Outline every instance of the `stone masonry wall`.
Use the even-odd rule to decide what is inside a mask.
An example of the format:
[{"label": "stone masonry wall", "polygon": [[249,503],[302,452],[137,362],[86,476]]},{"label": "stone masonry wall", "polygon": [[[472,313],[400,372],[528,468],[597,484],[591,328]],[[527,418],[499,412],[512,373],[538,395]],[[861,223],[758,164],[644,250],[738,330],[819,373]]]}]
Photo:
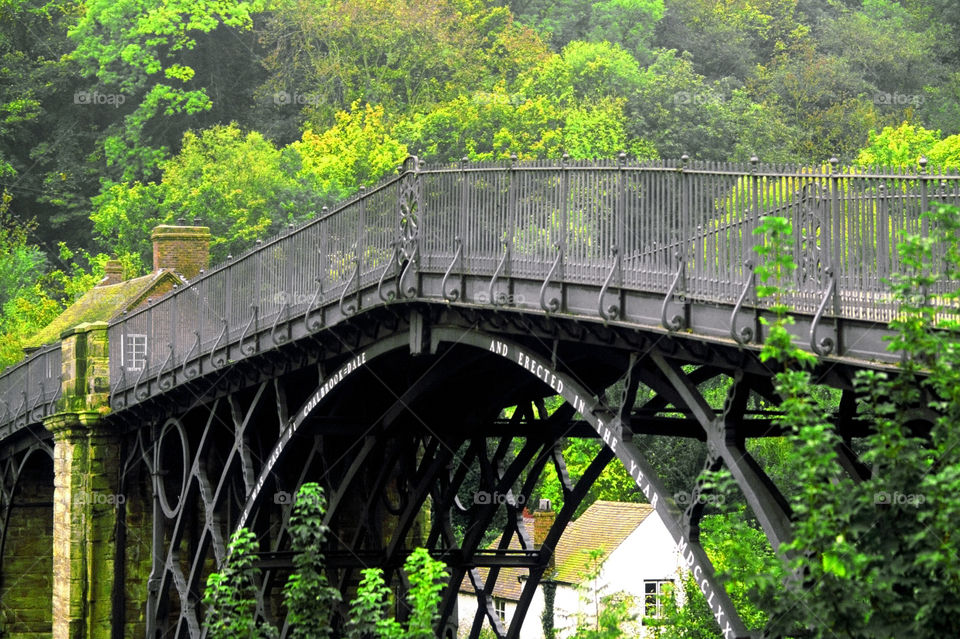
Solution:
[{"label": "stone masonry wall", "polygon": [[20,478],[13,498],[0,575],[0,637],[7,639],[50,639],[52,630],[52,611],[51,604],[53,573],[52,539],[53,535],[53,468],[51,460],[44,453],[34,453]]},{"label": "stone masonry wall", "polygon": [[119,521],[123,506],[119,492],[122,454],[119,438],[102,426],[101,417],[109,412],[109,373],[106,323],[80,324],[62,334],[63,369],[62,394],[57,406],[58,412],[45,419],[45,426],[54,434],[53,556],[52,623],[52,639],[113,639],[113,600],[117,571]]}]

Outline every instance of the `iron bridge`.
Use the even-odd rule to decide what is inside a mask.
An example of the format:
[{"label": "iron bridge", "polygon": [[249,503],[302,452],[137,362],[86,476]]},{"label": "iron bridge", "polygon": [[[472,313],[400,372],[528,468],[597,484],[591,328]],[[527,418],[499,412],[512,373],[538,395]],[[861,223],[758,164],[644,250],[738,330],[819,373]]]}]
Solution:
[{"label": "iron bridge", "polygon": [[[206,576],[224,560],[229,534],[245,525],[261,538],[263,578],[259,586],[260,614],[288,632],[278,597],[289,570],[288,503],[275,497],[309,480],[320,481],[329,496],[329,575],[345,594],[356,585],[361,567],[380,565],[400,591],[405,587],[400,567],[413,545],[422,544],[449,563],[452,576],[441,605],[441,632],[455,628],[457,591],[464,578],[481,602],[468,633],[475,638],[485,625],[499,637],[515,637],[565,526],[607,464],[622,464],[664,521],[705,593],[725,638],[756,636],[739,618],[699,541],[703,485],[688,486],[693,504],[678,506],[637,442],[642,435],[706,441],[705,469],[728,468],[775,550],[791,538],[791,512],[780,491],[746,449],[747,438],[779,435],[773,419],[778,401],[770,369],[758,359],[769,304],[756,296],[756,229],[763,215],[780,215],[792,221],[797,269],[784,301],[796,310],[794,331],[803,346],[819,356],[818,378],[843,393],[834,423],[847,440],[864,433],[855,418],[852,376],[860,368],[895,369],[899,356],[886,350],[887,324],[897,313],[886,281],[901,268],[896,243],[901,232],[927,232],[921,213],[935,202],[960,202],[957,175],[841,170],[835,162],[822,169],[666,161],[632,163],[622,157],[612,161],[425,165],[410,157],[397,174],[230,260],[108,326],[108,410],[86,437],[120,461],[101,487],[124,497],[83,541],[65,539],[66,554],[106,539],[112,554],[84,613],[71,610],[50,579],[54,634],[61,618],[108,624],[115,636],[204,637],[202,595]],[[58,344],[40,350],[0,376],[0,567],[9,566],[27,501],[53,515],[76,487],[54,470],[67,462],[75,434],[54,438],[51,421],[64,412],[62,363],[77,355]],[[535,547],[522,524],[522,506],[543,474],[553,469],[562,482],[563,505],[542,546]],[[492,592],[501,567],[529,570],[512,624],[505,628],[493,607]],[[567,437],[599,438],[604,444],[580,478],[567,472],[562,443]],[[493,526],[520,543],[521,552],[484,548],[484,534]],[[144,362],[134,368],[122,353],[131,336],[145,336]],[[730,386],[723,406],[710,405],[702,392],[715,379]],[[473,503],[467,488],[505,494],[505,503]],[[867,472],[846,446],[841,464],[856,477]]]}]

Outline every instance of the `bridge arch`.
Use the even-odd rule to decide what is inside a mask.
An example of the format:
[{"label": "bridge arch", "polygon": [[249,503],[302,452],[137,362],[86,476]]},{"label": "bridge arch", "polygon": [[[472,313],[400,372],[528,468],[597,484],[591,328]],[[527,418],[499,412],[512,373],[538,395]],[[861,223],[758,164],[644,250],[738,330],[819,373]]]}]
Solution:
[{"label": "bridge arch", "polygon": [[37,440],[24,450],[0,462],[0,636],[13,638],[47,636],[52,632],[54,475],[53,455],[50,446]]},{"label": "bridge arch", "polygon": [[[561,464],[556,444],[564,434],[599,438],[606,444],[579,482],[565,485],[566,502],[544,546],[554,547],[564,527],[604,467],[616,457],[665,520],[728,637],[749,636],[721,587],[714,584],[711,565],[697,539],[698,508],[682,510],[674,503],[642,454],[629,440],[637,418],[631,418],[637,386],[642,382],[658,393],[645,406],[651,411],[676,410],[691,414],[704,408],[689,391],[711,377],[734,374],[734,368],[699,367],[688,374],[662,354],[683,352],[676,344],[645,338],[588,356],[567,353],[554,342],[509,332],[502,316],[490,322],[439,322],[442,310],[394,304],[390,312],[403,316],[427,313],[428,321],[399,321],[360,343],[355,342],[313,370],[311,366],[212,403],[204,411],[208,430],[228,404],[237,430],[225,438],[247,461],[209,466],[203,446],[209,432],[195,429],[190,446],[192,506],[187,498],[179,519],[199,516],[201,534],[188,544],[194,556],[184,557],[184,525],[173,524],[174,535],[159,579],[156,622],[176,636],[202,636],[202,614],[196,596],[212,566],[223,560],[228,533],[244,525],[261,535],[265,576],[260,588],[265,616],[283,625],[277,597],[289,567],[286,532],[290,496],[301,482],[320,478],[330,501],[327,519],[334,533],[328,558],[341,589],[347,593],[356,582],[359,567],[381,564],[401,588],[403,551],[424,544],[454,565],[454,585],[446,592],[442,610],[445,620],[454,620],[456,588],[465,577],[488,605],[481,606],[472,634],[488,623],[501,636],[517,636],[524,612],[549,556],[536,550],[529,539],[521,541],[531,578],[514,627],[497,627],[490,590],[475,568],[489,566],[488,581],[496,579],[496,562],[484,554],[482,533],[491,523],[509,536],[520,536],[522,504],[546,466]],[[472,504],[462,489],[470,482],[510,496],[496,508]],[[449,531],[455,521],[477,533],[456,540]],[[543,410],[543,397],[562,396],[565,405],[552,411]],[[517,405],[511,424],[499,419],[502,408]],[[220,487],[236,486],[229,509]],[[722,455],[711,442],[710,464],[717,465]],[[770,390],[751,377],[752,387],[765,394]],[[195,472],[201,460],[213,474]],[[611,395],[617,383],[621,396]]]}]

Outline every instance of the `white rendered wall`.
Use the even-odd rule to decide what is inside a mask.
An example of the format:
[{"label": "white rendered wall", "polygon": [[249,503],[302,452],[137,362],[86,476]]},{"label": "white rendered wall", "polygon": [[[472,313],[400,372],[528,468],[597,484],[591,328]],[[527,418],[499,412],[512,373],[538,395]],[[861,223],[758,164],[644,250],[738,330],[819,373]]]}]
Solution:
[{"label": "white rendered wall", "polygon": [[[643,615],[644,580],[676,580],[681,564],[673,539],[660,518],[653,512],[608,557],[601,568],[596,584],[603,594],[611,594],[622,591],[636,598],[638,617]],[[592,590],[582,593],[571,585],[558,585],[554,606],[554,624],[560,638],[572,637],[580,614],[591,620],[595,613],[594,601],[584,601],[583,597],[591,597]],[[520,639],[543,639],[541,616],[544,604],[542,585],[534,596],[520,632]],[[469,632],[476,609],[476,597],[461,592],[458,599],[459,637],[466,637]],[[510,623],[515,612],[515,601],[506,603],[506,624]],[[588,552],[583,552],[583,562],[588,562]],[[584,584],[585,588],[593,588],[594,584]]]}]

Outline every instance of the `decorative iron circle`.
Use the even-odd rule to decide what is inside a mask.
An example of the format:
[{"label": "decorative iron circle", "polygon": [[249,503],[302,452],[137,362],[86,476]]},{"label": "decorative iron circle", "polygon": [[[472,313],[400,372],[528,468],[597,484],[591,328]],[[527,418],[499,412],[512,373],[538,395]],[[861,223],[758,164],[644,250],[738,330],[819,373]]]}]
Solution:
[{"label": "decorative iron circle", "polygon": [[[181,423],[175,419],[169,419],[162,428],[157,441],[155,466],[157,477],[156,481],[158,501],[162,511],[167,518],[174,518],[182,507],[187,484],[190,466],[188,457],[189,451],[189,445],[186,433]],[[181,467],[181,478],[175,507],[171,507],[167,490],[167,477],[169,473],[164,467],[164,445],[168,435],[174,429],[179,436]]]}]

